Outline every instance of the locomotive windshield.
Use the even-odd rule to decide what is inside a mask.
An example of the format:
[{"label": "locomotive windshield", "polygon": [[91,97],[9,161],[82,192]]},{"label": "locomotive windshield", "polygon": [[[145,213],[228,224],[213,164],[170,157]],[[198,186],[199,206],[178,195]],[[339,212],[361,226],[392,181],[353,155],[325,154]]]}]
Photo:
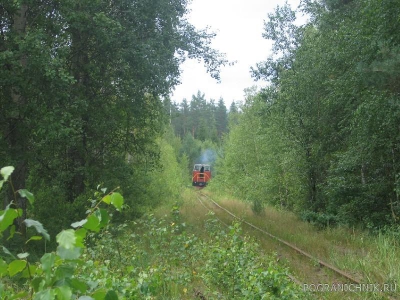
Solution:
[{"label": "locomotive windshield", "polygon": [[197,171],[211,171],[211,169],[210,165],[199,164],[195,164],[194,167],[194,169],[192,170]]}]

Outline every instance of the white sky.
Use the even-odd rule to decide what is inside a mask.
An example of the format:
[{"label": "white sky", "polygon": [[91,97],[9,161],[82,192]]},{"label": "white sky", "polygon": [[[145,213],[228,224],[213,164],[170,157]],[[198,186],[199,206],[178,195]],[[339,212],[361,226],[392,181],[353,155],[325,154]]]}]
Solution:
[{"label": "white sky", "polygon": [[[181,84],[177,86],[171,97],[172,101],[180,102],[185,98],[189,101],[194,94],[199,90],[204,93],[207,100],[214,99],[218,101],[222,96],[228,109],[232,101],[239,101],[244,99],[244,89],[255,85],[260,86],[266,86],[265,82],[256,82],[251,78],[250,67],[255,67],[257,62],[265,61],[270,54],[272,42],[261,37],[264,30],[264,22],[268,13],[273,12],[277,5],[284,5],[285,0],[193,0],[190,6],[191,12],[189,20],[196,28],[202,29],[209,25],[212,31],[218,34],[213,41],[212,46],[225,54],[229,61],[237,61],[234,66],[224,66],[221,71],[221,83],[219,83],[208,74],[202,63],[195,60],[187,60],[182,66]],[[297,6],[300,0],[288,0],[294,10]]]}]

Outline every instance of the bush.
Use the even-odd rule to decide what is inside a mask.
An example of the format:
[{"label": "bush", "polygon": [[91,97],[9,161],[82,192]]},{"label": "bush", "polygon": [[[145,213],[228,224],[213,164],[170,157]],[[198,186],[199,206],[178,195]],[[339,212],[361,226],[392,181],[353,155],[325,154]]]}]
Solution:
[{"label": "bush", "polygon": [[[123,196],[113,190],[106,194],[99,186],[86,217],[80,221],[71,224],[71,228],[63,230],[56,235],[57,249],[43,254],[36,262],[28,252],[14,254],[3,246],[5,256],[0,257],[0,276],[2,280],[0,287],[0,299],[56,299],[60,300],[145,299],[178,299],[204,296],[208,299],[297,299],[302,295],[287,276],[286,270],[276,265],[273,258],[260,258],[257,243],[242,235],[240,224],[235,222],[227,231],[220,227],[217,220],[212,216],[206,225],[211,238],[203,240],[194,235],[186,232],[187,225],[181,221],[179,204],[173,205],[171,219],[164,218],[158,219],[153,215],[149,214],[134,222],[113,226],[109,224],[110,216],[102,206],[106,204],[114,206],[118,211],[122,208],[124,201]],[[15,207],[14,201],[5,210],[0,212],[0,234],[9,231],[10,240],[15,234],[14,220],[22,215],[22,210]],[[42,239],[49,241],[51,237],[40,222],[26,218],[24,225],[35,230],[35,235],[28,236],[24,244],[29,244]],[[13,168],[9,167],[1,169],[4,180],[0,181],[0,188],[3,183],[13,184],[8,180]],[[34,196],[25,189],[14,192],[28,199],[31,204],[35,201]]]},{"label": "bush", "polygon": [[[123,196],[113,191],[107,194],[103,191],[96,191],[96,201],[92,201],[92,206],[87,212],[86,218],[78,222],[71,224],[72,228],[63,230],[57,234],[56,241],[58,245],[56,251],[44,253],[38,261],[33,261],[28,252],[24,252],[15,254],[3,246],[4,256],[0,257],[0,277],[4,278],[6,283],[0,286],[0,299],[25,299],[29,297],[33,299],[103,299],[107,296],[111,299],[115,299],[116,293],[111,286],[103,285],[101,281],[88,280],[80,271],[87,269],[92,263],[84,259],[84,253],[87,249],[85,242],[86,237],[93,233],[97,233],[108,225],[109,219],[107,211],[99,206],[103,204],[110,204],[120,211],[123,204]],[[16,233],[15,221],[22,218],[23,213],[22,209],[17,207],[17,195],[27,199],[32,206],[36,198],[29,191],[22,189],[14,192],[15,199],[0,213],[0,232],[2,239],[7,232],[8,239],[12,239]],[[25,244],[44,239],[50,242],[50,235],[40,222],[30,219],[26,219],[19,223],[26,227],[35,229],[36,235],[26,236]],[[14,191],[10,177],[14,169],[13,167],[3,167],[0,172],[3,178],[0,182],[0,190],[4,183],[9,183]]]},{"label": "bush", "polygon": [[318,212],[308,211],[303,211],[301,214],[301,219],[310,223],[321,229],[328,227],[336,226],[338,222],[338,220],[337,216],[330,214],[326,214]]}]

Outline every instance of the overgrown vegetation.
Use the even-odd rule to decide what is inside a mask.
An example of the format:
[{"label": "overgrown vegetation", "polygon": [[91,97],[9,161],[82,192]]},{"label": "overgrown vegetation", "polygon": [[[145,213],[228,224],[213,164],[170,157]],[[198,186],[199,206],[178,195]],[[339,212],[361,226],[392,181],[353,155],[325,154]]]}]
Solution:
[{"label": "overgrown vegetation", "polygon": [[[110,225],[108,212],[100,206],[104,204],[111,204],[120,211],[124,204],[122,195],[114,191],[106,194],[106,189],[99,187],[88,211],[85,219],[71,224],[72,228],[63,230],[55,236],[58,246],[55,252],[45,252],[39,259],[34,260],[27,251],[15,255],[3,246],[6,258],[0,258],[0,272],[3,282],[0,286],[0,295],[2,299],[78,299],[82,300],[117,299],[186,299],[207,297],[208,299],[296,299],[301,294],[287,276],[286,271],[277,266],[271,258],[267,259],[258,255],[257,244],[241,234],[240,224],[235,223],[226,230],[222,229],[215,218],[211,217],[205,225],[210,238],[204,240],[186,232],[186,224],[181,221],[179,207],[173,206],[170,219],[159,219],[150,214],[134,222],[117,225]],[[8,239],[12,239],[16,233],[14,221],[22,216],[22,211],[14,201],[0,214],[0,233],[9,235]],[[39,235],[26,236],[25,246],[44,238],[50,241],[50,236],[40,222],[28,218],[21,221],[28,227],[33,227]],[[1,168],[2,184],[7,183],[14,187],[9,179],[14,167]],[[18,190],[13,192],[27,198],[34,205],[35,197],[26,190]]]},{"label": "overgrown vegetation", "polygon": [[[390,295],[396,299],[400,296],[398,283],[400,279],[400,261],[399,228],[389,228],[375,232],[363,231],[356,228],[348,228],[344,226],[331,226],[326,224],[324,228],[305,222],[296,214],[283,209],[268,206],[260,213],[253,212],[251,203],[247,203],[221,192],[211,184],[206,191],[222,206],[232,212],[237,216],[300,248],[315,257],[334,266],[350,274],[364,283],[369,282],[389,285],[390,289],[384,294],[363,292],[359,293],[331,293],[323,292],[313,294],[319,299],[386,299]],[[280,263],[286,263],[290,268],[290,273],[298,280],[303,283],[330,283],[341,282],[342,279],[328,272],[317,263],[314,263],[307,258],[301,257],[290,249],[248,226],[244,226],[242,231],[256,239],[264,251],[276,252],[280,259]],[[182,207],[182,211],[188,221],[195,222],[199,210],[204,210],[195,198]],[[230,222],[231,217],[222,211],[216,214],[223,222]]]},{"label": "overgrown vegetation", "polygon": [[128,299],[154,297],[162,299],[192,299],[205,297],[207,299],[297,299],[301,293],[288,278],[285,270],[275,264],[273,257],[262,257],[257,250],[258,246],[253,240],[242,235],[240,224],[234,224],[227,229],[222,228],[218,221],[211,215],[205,225],[208,235],[202,238],[195,234],[187,232],[186,228],[194,225],[184,223],[180,219],[179,206],[174,206],[169,217],[156,217],[152,214],[145,216],[124,228],[118,238],[120,243],[120,250],[118,255],[108,247],[112,242],[112,235],[111,231],[96,245],[92,260],[98,260],[104,257],[110,257],[109,265],[113,267],[111,271],[115,279],[128,274],[130,279],[126,284],[130,288],[125,288],[125,295]]},{"label": "overgrown vegetation", "polygon": [[[225,56],[209,46],[214,34],[204,29],[197,29],[187,21],[187,0],[159,1],[83,1],[78,0],[32,1],[4,0],[0,7],[0,165],[14,165],[13,182],[17,189],[27,188],[38,196],[32,214],[46,221],[53,219],[52,224],[46,227],[56,231],[72,220],[80,218],[87,198],[93,193],[92,188],[100,182],[107,186],[121,186],[131,215],[138,216],[159,200],[148,201],[146,189],[152,186],[153,170],[159,170],[160,147],[167,150],[159,140],[163,134],[166,122],[162,102],[179,81],[179,66],[187,58],[202,59],[211,76],[218,79],[220,66],[226,63]],[[19,205],[24,211],[26,206],[25,199],[18,196]],[[12,195],[5,193],[5,205],[12,200]]]},{"label": "overgrown vegetation", "polygon": [[[209,140],[216,144],[220,144],[222,141],[222,137],[228,132],[228,113],[223,98],[219,99],[218,103],[213,99],[206,101],[205,94],[198,91],[196,95],[192,95],[189,103],[187,99],[183,99],[179,104],[175,102],[171,103],[166,103],[166,110],[168,111],[175,134],[183,139],[188,135],[190,135],[194,138],[201,141]],[[231,110],[236,108],[235,102],[232,102]]]},{"label": "overgrown vegetation", "polygon": [[238,125],[231,128],[224,149],[224,157],[220,162],[220,184],[240,197],[255,203],[256,208],[261,202],[288,208],[303,214],[307,219],[320,225],[336,223],[373,228],[399,224],[400,208],[399,192],[400,148],[399,64],[400,60],[399,52],[400,40],[399,22],[400,6],[398,1],[388,0],[317,1],[308,0],[301,3],[300,10],[308,15],[309,21],[303,25],[296,25],[296,13],[286,4],[277,7],[274,13],[269,14],[265,24],[264,37],[273,41],[273,55],[253,69],[254,78],[266,80],[269,86],[261,92],[250,94],[241,108],[243,113],[238,116]]},{"label": "overgrown vegetation", "polygon": [[[310,16],[306,25],[296,25],[296,13],[285,3],[266,19],[264,37],[274,42],[273,55],[253,69],[254,78],[268,81],[268,87],[258,93],[255,89],[246,89],[246,100],[238,107],[233,101],[228,114],[223,99],[207,101],[201,91],[179,104],[170,102],[167,95],[179,81],[179,64],[187,58],[203,59],[212,77],[219,78],[219,67],[227,62],[221,54],[209,46],[214,34],[194,28],[186,19],[188,1],[182,0],[148,2],[144,0],[115,2],[105,1],[6,1],[0,5],[0,165],[14,164],[1,169],[0,194],[4,204],[0,217],[0,229],[4,254],[0,254],[1,298],[59,299],[164,298],[240,298],[249,299],[281,297],[291,299],[299,295],[285,276],[285,271],[257,254],[257,245],[249,238],[242,238],[240,226],[234,223],[226,232],[211,217],[206,229],[213,236],[201,238],[189,233],[180,217],[179,206],[174,207],[171,219],[157,218],[147,212],[163,202],[178,201],[195,162],[213,163],[214,186],[252,203],[252,209],[262,218],[265,204],[292,210],[329,235],[333,225],[345,225],[349,228],[367,228],[376,235],[377,241],[357,231],[350,251],[357,255],[341,257],[340,249],[329,254],[339,267],[366,271],[367,276],[390,282],[399,282],[397,243],[400,211],[400,76],[400,4],[394,0],[303,0],[299,9]],[[112,213],[117,225],[109,226],[108,212],[99,205],[112,204],[119,210]],[[107,193],[102,186],[120,186],[121,190]],[[315,240],[305,239],[304,246],[316,245]],[[366,239],[371,246],[362,250]],[[143,215],[148,217],[129,222]]]},{"label": "overgrown vegetation", "polygon": [[[13,192],[14,199],[5,209],[0,212],[0,229],[1,237],[8,240],[12,239],[17,235],[21,235],[24,240],[24,252],[15,253],[9,250],[3,244],[2,249],[5,255],[1,255],[0,262],[0,276],[3,280],[0,286],[0,298],[5,299],[88,299],[119,299],[113,285],[107,285],[106,278],[107,270],[103,268],[102,280],[89,279],[83,270],[89,270],[90,262],[86,261],[84,252],[88,250],[85,242],[109,224],[109,214],[105,209],[101,208],[101,204],[112,204],[117,210],[121,210],[124,203],[123,196],[114,190],[106,194],[106,189],[98,187],[99,191],[95,192],[95,199],[90,201],[90,208],[86,211],[87,217],[71,224],[69,229],[65,229],[57,234],[56,239],[58,245],[55,252],[47,252],[46,241],[50,241],[50,236],[47,231],[39,221],[23,217],[23,210],[19,208],[16,200],[18,195],[29,200],[30,205],[35,205],[35,198],[33,194],[23,189],[15,190],[12,181],[9,179],[15,167],[2,167],[0,171],[2,178],[0,188],[5,184],[9,184]],[[42,249],[38,259],[31,257],[29,252],[30,244],[45,238],[44,252]],[[19,223],[19,231],[17,231],[15,222]],[[33,228],[36,232],[29,231],[25,228]],[[90,298],[85,297],[81,295],[91,295]]]}]

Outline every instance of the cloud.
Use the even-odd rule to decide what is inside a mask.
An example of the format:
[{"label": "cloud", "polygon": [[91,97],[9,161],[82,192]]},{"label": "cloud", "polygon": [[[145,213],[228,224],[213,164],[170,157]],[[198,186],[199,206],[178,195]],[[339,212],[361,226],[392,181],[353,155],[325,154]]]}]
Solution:
[{"label": "cloud", "polygon": [[[171,97],[174,101],[180,102],[185,98],[190,100],[192,95],[196,94],[198,90],[205,93],[206,99],[216,99],[223,98],[228,107],[232,101],[243,100],[244,96],[243,90],[254,85],[265,86],[262,82],[254,82],[250,74],[250,68],[260,61],[266,60],[270,53],[272,42],[262,38],[264,20],[267,18],[268,13],[273,12],[277,5],[283,5],[285,1],[279,0],[194,0],[190,6],[192,11],[189,17],[191,23],[200,29],[209,26],[217,35],[212,44],[217,49],[227,54],[227,59],[238,62],[233,66],[226,66],[221,71],[221,84],[208,75],[202,64],[191,60],[186,61],[182,66],[181,85],[177,86]],[[291,0],[293,8],[298,5],[299,0]]]}]

